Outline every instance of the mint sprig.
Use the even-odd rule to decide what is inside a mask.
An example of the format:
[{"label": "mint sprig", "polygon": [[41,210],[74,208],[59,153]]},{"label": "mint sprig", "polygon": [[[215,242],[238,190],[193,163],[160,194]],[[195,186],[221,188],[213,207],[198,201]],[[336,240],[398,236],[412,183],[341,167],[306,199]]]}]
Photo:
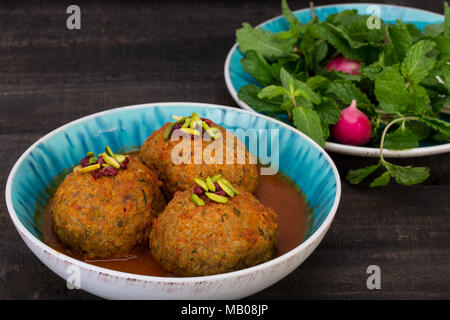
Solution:
[{"label": "mint sprig", "polygon": [[[357,10],[346,10],[333,14],[320,22],[311,6],[311,20],[307,23],[300,22],[285,1],[281,0],[282,15],[287,20],[288,30],[274,33],[244,23],[236,32],[236,38],[241,52],[245,55],[241,61],[242,68],[258,83],[243,86],[238,93],[239,99],[258,111],[290,123],[323,147],[330,135],[331,127],[339,121],[341,110],[349,106],[352,100],[357,100],[358,109],[368,116],[372,124],[372,138],[369,145],[380,148],[380,158],[377,164],[348,172],[347,179],[351,184],[358,184],[379,171],[377,178],[371,180],[371,186],[383,186],[393,180],[400,184],[409,185],[420,183],[428,178],[430,170],[423,167],[401,166],[385,161],[382,150],[405,150],[418,147],[424,141],[445,143],[450,141],[450,123],[441,118],[441,111],[450,107],[450,6],[444,1],[444,23],[426,26],[423,32],[412,24],[398,20],[394,23],[381,22],[381,29],[367,29],[367,15],[358,14]],[[359,61],[359,74],[348,74],[341,71],[327,70],[331,61],[341,56]]]}]

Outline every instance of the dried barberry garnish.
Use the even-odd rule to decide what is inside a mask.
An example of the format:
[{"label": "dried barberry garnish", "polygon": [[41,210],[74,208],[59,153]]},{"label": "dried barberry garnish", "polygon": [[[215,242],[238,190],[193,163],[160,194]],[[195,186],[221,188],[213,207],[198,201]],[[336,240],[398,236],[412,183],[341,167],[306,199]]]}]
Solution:
[{"label": "dried barberry garnish", "polygon": [[107,166],[109,167],[104,167],[101,172],[102,172],[103,175],[108,176],[113,176],[117,175],[118,171],[117,169],[111,166]]},{"label": "dried barberry garnish", "polygon": [[121,164],[120,168],[124,170],[126,170],[128,168],[129,158],[130,157],[126,157],[126,158]]},{"label": "dried barberry garnish", "polygon": [[193,191],[196,195],[200,196],[204,194],[204,192],[205,192],[203,188],[202,189],[199,185],[195,185],[197,186],[194,186]]},{"label": "dried barberry garnish", "polygon": [[91,171],[91,175],[95,178],[93,179],[97,179],[101,177],[102,175],[103,177],[103,174],[101,170],[99,169],[97,170]]},{"label": "dried barberry garnish", "polygon": [[80,164],[82,167],[86,167],[90,165],[89,161],[91,157],[92,156],[88,156],[84,157],[82,160],[81,158]]}]

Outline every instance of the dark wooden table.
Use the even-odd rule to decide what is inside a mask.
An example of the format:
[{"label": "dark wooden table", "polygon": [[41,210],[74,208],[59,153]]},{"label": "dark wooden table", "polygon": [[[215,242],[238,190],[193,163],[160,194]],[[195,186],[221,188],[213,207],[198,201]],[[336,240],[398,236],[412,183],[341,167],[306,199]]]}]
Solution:
[{"label": "dark wooden table", "polygon": [[[225,86],[223,68],[226,54],[234,42],[234,31],[244,21],[257,24],[280,13],[279,1],[154,1],[119,3],[108,1],[96,3],[77,2],[81,8],[81,31],[69,31],[66,27],[66,7],[72,3],[64,1],[48,2],[37,4],[14,2],[0,4],[0,190],[3,197],[7,176],[15,161],[38,138],[63,124],[92,113],[121,106],[151,102],[174,101],[192,101],[236,106]],[[397,161],[404,164],[431,166],[431,176],[424,184],[410,187],[394,185],[383,188],[370,189],[366,186],[352,186],[343,180],[343,195],[335,220],[320,246],[302,266],[280,282],[249,298],[266,299],[286,299],[417,298],[450,298],[450,155],[435,156]],[[4,199],[0,204],[0,299],[91,299],[95,297],[81,290],[68,290],[64,281],[44,266],[22,242],[9,217]],[[376,160],[331,154],[343,177],[348,169],[369,164]],[[381,268],[381,290],[367,290],[367,267],[373,263]],[[394,3],[442,12],[442,2],[425,0],[415,1],[402,0]],[[293,9],[308,7],[307,1],[290,0]]]}]

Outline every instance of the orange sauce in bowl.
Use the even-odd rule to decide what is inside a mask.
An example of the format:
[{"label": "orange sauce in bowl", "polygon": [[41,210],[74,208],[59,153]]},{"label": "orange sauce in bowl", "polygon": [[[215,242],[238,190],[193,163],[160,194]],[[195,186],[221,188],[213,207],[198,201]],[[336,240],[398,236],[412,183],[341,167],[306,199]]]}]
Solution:
[{"label": "orange sauce in bowl", "polygon": [[[309,209],[305,196],[288,178],[281,174],[271,176],[260,176],[259,184],[255,194],[256,196],[265,206],[270,207],[277,213],[278,233],[278,249],[276,255],[277,257],[293,249],[303,242],[308,228],[308,216],[314,213]],[[148,248],[143,247],[135,248],[128,257],[121,259],[109,259],[87,260],[73,252],[63,243],[59,239],[53,231],[52,221],[50,209],[52,200],[51,198],[42,210],[37,210],[35,216],[36,227],[41,229],[43,241],[48,245],[57,251],[87,263],[113,270],[142,275],[165,277],[174,277],[175,275],[167,271],[154,260]]]}]

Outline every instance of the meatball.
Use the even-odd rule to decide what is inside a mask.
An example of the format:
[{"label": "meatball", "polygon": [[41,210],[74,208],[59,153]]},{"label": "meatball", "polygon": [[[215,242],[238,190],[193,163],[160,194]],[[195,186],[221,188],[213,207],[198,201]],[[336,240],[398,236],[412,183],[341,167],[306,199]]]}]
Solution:
[{"label": "meatball", "polygon": [[122,257],[127,256],[133,247],[144,242],[147,243],[152,219],[164,209],[165,201],[160,190],[161,183],[153,172],[135,157],[130,157],[128,169],[119,171],[116,176],[105,176],[95,179],[91,174],[74,172],[68,175],[59,187],[54,196],[51,206],[51,212],[53,223],[53,228],[58,237],[76,253],[80,254],[87,259]]},{"label": "meatball", "polygon": [[[164,133],[169,124],[167,123],[161,128],[153,132],[151,136],[146,139],[141,148],[140,156],[144,163],[150,167],[155,169],[159,177],[164,183],[163,189],[170,198],[177,191],[181,191],[192,188],[195,184],[193,180],[194,177],[204,178],[219,173],[233,184],[242,188],[252,193],[256,189],[258,182],[258,168],[255,160],[240,140],[230,133],[227,133],[234,138],[234,148],[226,148],[226,130],[209,120],[206,120],[210,126],[219,129],[223,136],[216,142],[223,143],[222,162],[219,156],[215,157],[215,152],[211,152],[211,157],[209,157],[209,153],[204,151],[212,141],[202,140],[201,143],[203,158],[207,157],[208,161],[201,161],[201,163],[195,163],[194,155],[195,142],[188,139],[182,139],[175,141],[164,139]],[[174,148],[181,149],[178,145],[186,143],[191,144],[186,148],[191,150],[187,163],[175,164],[172,159],[172,152]],[[240,158],[238,156],[239,150],[245,150],[245,163],[238,163]],[[226,159],[234,159],[233,163],[228,164]]]},{"label": "meatball", "polygon": [[190,199],[191,191],[177,192],[164,210],[154,222],[150,237],[150,246],[153,257],[167,270],[181,276],[202,276],[230,272],[259,264],[272,259],[277,246],[277,232],[276,215],[273,210],[263,205],[250,193],[238,188],[239,194],[230,199],[224,204],[206,200],[204,206],[196,206]]}]

